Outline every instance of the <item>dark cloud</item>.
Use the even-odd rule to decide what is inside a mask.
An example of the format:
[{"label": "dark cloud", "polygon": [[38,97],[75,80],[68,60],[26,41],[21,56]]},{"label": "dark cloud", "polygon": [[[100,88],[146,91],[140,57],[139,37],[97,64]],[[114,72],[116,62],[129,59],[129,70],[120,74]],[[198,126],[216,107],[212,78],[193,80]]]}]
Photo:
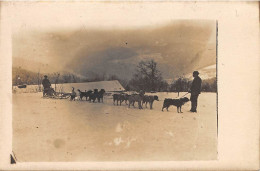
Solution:
[{"label": "dark cloud", "polygon": [[[170,78],[191,72],[192,70],[207,66],[216,63],[216,41],[214,36],[215,32],[215,21],[176,21],[164,26],[149,28],[126,30],[91,30],[81,29],[73,31],[63,31],[47,33],[38,31],[24,34],[14,35],[13,44],[14,48],[13,51],[14,57],[29,56],[33,56],[38,59],[44,58],[52,65],[60,66],[63,70],[72,70],[77,73],[88,76],[91,73],[98,73],[115,74],[125,78],[130,79],[135,71],[135,66],[140,60],[153,59],[156,61],[165,78]],[[29,41],[23,41],[27,36]]]}]

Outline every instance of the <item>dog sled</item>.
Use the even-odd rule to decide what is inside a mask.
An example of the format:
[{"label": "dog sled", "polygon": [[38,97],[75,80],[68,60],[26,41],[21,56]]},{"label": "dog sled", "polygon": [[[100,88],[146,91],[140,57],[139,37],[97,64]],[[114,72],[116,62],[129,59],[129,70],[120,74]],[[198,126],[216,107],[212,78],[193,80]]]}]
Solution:
[{"label": "dog sled", "polygon": [[62,99],[68,99],[71,95],[71,93],[56,92],[53,88],[45,88],[43,91],[43,98],[47,98]]}]

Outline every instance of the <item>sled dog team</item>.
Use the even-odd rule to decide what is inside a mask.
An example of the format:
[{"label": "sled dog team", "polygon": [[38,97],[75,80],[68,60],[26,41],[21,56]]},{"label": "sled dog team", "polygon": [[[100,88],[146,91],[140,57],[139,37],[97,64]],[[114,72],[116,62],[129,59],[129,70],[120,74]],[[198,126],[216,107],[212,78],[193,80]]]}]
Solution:
[{"label": "sled dog team", "polygon": [[132,104],[133,108],[136,101],[138,104],[138,108],[142,110],[144,103],[146,108],[147,108],[147,103],[149,103],[150,107],[151,110],[153,105],[154,100],[160,101],[159,100],[157,95],[153,96],[143,95],[145,94],[141,91],[139,94],[135,94],[129,95],[125,93],[115,94],[113,96],[113,102],[114,106],[116,101],[117,106],[119,101],[121,107],[122,102],[125,102],[126,105],[128,105],[129,109]]},{"label": "sled dog team", "polygon": [[[113,104],[116,105],[120,105],[120,107],[123,102],[130,108],[131,104],[134,108],[135,106],[135,102],[139,103],[138,104],[138,109],[143,109],[144,104],[147,109],[147,105],[149,102],[150,109],[153,109],[153,104],[155,100],[159,102],[159,99],[157,95],[146,95],[142,90],[139,94],[135,93],[130,95],[125,93],[113,94]],[[98,89],[94,89],[94,91],[91,90],[87,91],[85,89],[85,92],[78,89],[77,91],[79,92],[79,96],[78,100],[83,100],[83,98],[86,98],[86,101],[93,102],[97,101],[99,102],[103,102],[103,99],[105,91],[103,88],[99,92]],[[181,109],[182,105],[183,105],[190,100],[186,97],[178,99],[165,99],[163,105],[162,110],[162,112],[164,108],[166,108],[168,112],[168,108],[172,105],[177,107],[177,113],[182,112]],[[73,87],[70,99],[71,101],[76,99],[76,93]]]},{"label": "sled dog team", "polygon": [[[84,90],[86,91],[84,92],[78,89],[77,92],[78,90],[79,94],[78,100],[83,100],[83,98],[86,98],[86,101],[92,102],[96,102],[94,101],[98,100],[98,102],[103,102],[103,98],[105,91],[104,89],[101,89],[99,92],[98,89],[94,89],[94,91],[90,90],[88,91]],[[72,88],[72,92],[70,98],[71,102],[73,99],[75,102],[76,98],[76,93],[74,89],[75,88]]]},{"label": "sled dog team", "polygon": [[[129,109],[132,104],[133,108],[136,101],[138,103],[138,107],[139,109],[143,109],[143,107],[144,103],[147,109],[147,103],[149,103],[150,107],[150,109],[152,109],[153,103],[155,100],[159,101],[159,100],[158,96],[145,95],[144,91],[140,91],[140,93],[139,94],[135,94],[129,95],[124,93],[116,94],[113,95],[113,104],[120,102],[120,107],[123,101],[126,105],[128,100],[128,108],[129,106]],[[197,112],[197,103],[198,97],[201,92],[201,85],[202,81],[200,77],[199,76],[199,72],[194,70],[193,75],[194,79],[191,86],[189,93],[191,94],[190,101],[191,99],[191,112]],[[83,92],[82,91],[78,89],[79,95],[79,100],[81,100],[85,97],[87,101],[91,102],[95,102],[97,98],[98,102],[103,102],[103,97],[105,92],[104,88],[99,91],[96,89]],[[163,105],[162,110],[163,111],[165,107],[168,112],[168,108],[172,105],[177,107],[177,112],[183,113],[182,112],[180,107],[190,100],[186,97],[182,97],[184,98],[174,99],[165,98]],[[45,74],[44,79],[42,82],[44,89],[45,90],[49,89],[51,86],[50,82],[47,78],[47,74],[46,76]],[[72,93],[70,93],[70,99],[71,101],[76,99],[76,93],[73,87],[72,88]],[[46,92],[45,91],[44,90],[43,95],[44,96]]]},{"label": "sled dog team", "polygon": [[[129,95],[125,93],[115,94],[113,94],[113,103],[114,105],[118,105],[118,101],[119,103],[120,107],[123,102],[130,108],[131,104],[134,108],[135,101],[136,102],[138,103],[138,107],[139,109],[143,109],[143,105],[145,104],[146,109],[147,107],[147,103],[149,103],[150,107],[150,109],[153,109],[153,104],[155,100],[158,101],[159,101],[159,99],[157,95],[151,96],[153,95],[144,95],[144,93],[140,92],[139,94],[135,94]],[[172,105],[177,107],[177,111],[178,113],[182,113],[181,108],[185,103],[189,101],[190,100],[186,97],[178,99],[174,99],[166,98],[163,103],[162,112],[164,108],[166,108],[168,112],[168,108]]]}]

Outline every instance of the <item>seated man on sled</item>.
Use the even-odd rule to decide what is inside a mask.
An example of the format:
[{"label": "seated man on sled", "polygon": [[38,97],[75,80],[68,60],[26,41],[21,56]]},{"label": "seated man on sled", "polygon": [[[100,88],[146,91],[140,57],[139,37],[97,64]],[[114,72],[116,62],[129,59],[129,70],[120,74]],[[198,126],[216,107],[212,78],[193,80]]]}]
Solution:
[{"label": "seated man on sled", "polygon": [[43,80],[42,83],[44,89],[43,92],[43,97],[46,96],[53,96],[54,94],[54,90],[55,89],[51,88],[51,84],[48,78],[47,79],[47,75],[45,75]]}]

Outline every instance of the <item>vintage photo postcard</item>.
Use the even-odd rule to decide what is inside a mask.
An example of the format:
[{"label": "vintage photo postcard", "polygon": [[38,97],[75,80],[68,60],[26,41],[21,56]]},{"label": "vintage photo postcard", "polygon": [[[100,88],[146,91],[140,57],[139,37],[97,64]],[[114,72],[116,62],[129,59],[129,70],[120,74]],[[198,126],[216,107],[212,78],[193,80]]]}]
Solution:
[{"label": "vintage photo postcard", "polygon": [[[4,41],[9,42],[10,66],[10,96],[11,100],[10,111],[10,134],[11,139],[9,157],[11,167],[16,165],[25,168],[31,164],[54,162],[71,163],[79,162],[95,163],[100,162],[111,163],[144,162],[148,163],[169,162],[207,162],[215,164],[221,161],[223,140],[221,136],[224,121],[219,118],[227,113],[225,106],[229,104],[229,108],[240,107],[231,105],[235,99],[226,95],[226,86],[235,86],[235,79],[224,85],[225,75],[233,68],[222,68],[229,63],[222,53],[228,51],[224,46],[231,38],[236,44],[235,35],[227,37],[225,19],[213,12],[210,17],[202,17],[214,7],[208,2],[181,2],[177,3],[169,2],[5,2],[0,4],[9,17],[2,29],[9,24],[9,37],[1,39],[2,47]],[[227,3],[214,4],[219,8],[229,5],[222,14],[236,6],[242,6],[241,10],[235,9],[237,16],[248,14],[252,19],[248,21],[248,26],[258,26],[250,23],[255,22],[254,15],[249,13],[249,9],[258,7],[257,3],[236,3],[232,5]],[[181,18],[182,10],[187,11],[194,9],[198,17],[186,14]],[[236,61],[234,65],[241,65],[240,61]],[[249,42],[253,39],[243,39]],[[257,137],[252,142],[257,143]],[[202,8],[205,13],[201,13]],[[239,90],[234,87],[234,91]]]},{"label": "vintage photo postcard", "polygon": [[210,160],[217,159],[217,103],[216,60],[216,21],[178,20],[160,25],[153,25],[146,27],[138,24],[138,28],[116,27],[112,29],[104,27],[97,29],[81,28],[56,30],[20,29],[12,37],[12,47],[13,63],[12,67],[13,97],[13,151],[18,161],[122,161],[135,160],[139,161],[148,160]]}]

